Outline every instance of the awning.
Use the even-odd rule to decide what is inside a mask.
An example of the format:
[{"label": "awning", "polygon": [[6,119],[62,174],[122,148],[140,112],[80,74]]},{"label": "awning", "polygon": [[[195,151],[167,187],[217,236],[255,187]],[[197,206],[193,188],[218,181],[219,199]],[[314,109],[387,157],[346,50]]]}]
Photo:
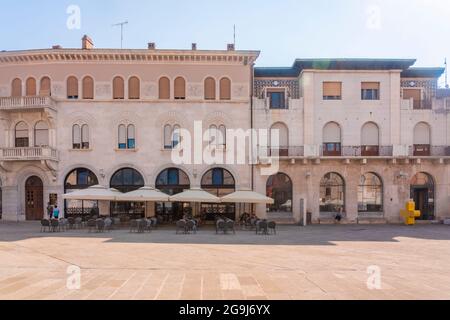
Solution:
[{"label": "awning", "polygon": [[245,191],[238,191],[226,196],[222,197],[221,200],[222,203],[233,203],[256,204],[274,204],[274,200],[261,194],[251,191],[243,190]]},{"label": "awning", "polygon": [[150,187],[144,187],[135,191],[120,195],[116,197],[116,201],[123,202],[169,202],[169,196],[160,191]]},{"label": "awning", "polygon": [[220,199],[212,194],[201,189],[191,189],[170,197],[170,201],[172,202],[197,203],[220,203]]},{"label": "awning", "polygon": [[96,185],[83,190],[77,191],[72,193],[64,194],[62,199],[71,200],[78,200],[99,201],[113,201],[119,196],[123,194],[115,189],[110,189],[100,185]]}]

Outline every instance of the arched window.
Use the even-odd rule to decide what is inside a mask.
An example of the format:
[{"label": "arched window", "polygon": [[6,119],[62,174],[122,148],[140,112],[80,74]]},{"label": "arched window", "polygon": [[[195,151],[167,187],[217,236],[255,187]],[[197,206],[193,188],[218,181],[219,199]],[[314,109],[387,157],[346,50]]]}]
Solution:
[{"label": "arched window", "polygon": [[26,96],[32,97],[30,96],[35,96],[37,95],[36,80],[33,78],[31,77],[26,80]]},{"label": "arched window", "polygon": [[22,95],[22,83],[21,79],[17,78],[12,81],[11,97],[21,97]]},{"label": "arched window", "polygon": [[368,122],[362,127],[361,138],[361,156],[379,156],[379,129],[376,124],[372,122]]},{"label": "arched window", "polygon": [[78,124],[74,124],[72,128],[72,133],[73,149],[81,149],[81,129],[79,125]]},{"label": "arched window", "polygon": [[[86,189],[99,184],[98,179],[95,174],[88,169],[84,168],[77,168],[68,174],[65,180],[64,189],[64,193],[66,194]],[[65,217],[81,217],[97,215],[99,214],[98,209],[98,201],[66,200],[65,203]]]},{"label": "arched window", "polygon": [[134,76],[129,79],[129,99],[140,99],[140,80],[136,77]]},{"label": "arched window", "polygon": [[127,126],[123,124],[120,124],[118,130],[118,148],[121,149],[135,149],[136,138],[135,137],[135,126],[131,124]]},{"label": "arched window", "polygon": [[94,99],[94,81],[92,77],[88,76],[87,76],[83,78],[82,88],[83,86],[83,99]]},{"label": "arched window", "polygon": [[220,81],[220,100],[231,100],[231,80],[227,78],[222,78]]},{"label": "arched window", "polygon": [[89,149],[90,147],[90,139],[89,126],[85,124],[81,126],[81,145],[82,149]]},{"label": "arched window", "polygon": [[[232,174],[228,171],[222,168],[214,168],[205,173],[201,181],[201,188],[217,197],[224,197],[236,191],[235,180]],[[202,216],[202,220],[207,221],[214,221],[219,216],[234,220],[236,219],[236,204],[212,204],[202,203],[201,208]]]},{"label": "arched window", "polygon": [[79,95],[78,90],[78,80],[76,77],[72,76],[70,76],[67,80],[67,98],[70,99],[78,99]]},{"label": "arched window", "polygon": [[320,213],[332,213],[345,212],[345,183],[343,178],[339,174],[335,173],[327,173],[322,179],[320,183]]},{"label": "arched window", "polygon": [[287,126],[283,123],[278,122],[272,125],[270,132],[270,155],[289,156],[289,131]]},{"label": "arched window", "polygon": [[227,141],[227,130],[224,124],[219,126],[218,137],[218,142],[219,146],[224,147],[226,147]]},{"label": "arched window", "polygon": [[113,99],[115,99],[120,100],[125,98],[125,94],[124,81],[122,77],[121,77],[118,76],[113,79]]},{"label": "arched window", "polygon": [[286,212],[291,213],[293,204],[293,186],[292,181],[289,176],[283,173],[279,173],[268,178],[266,188],[266,193],[268,197],[274,199],[274,205],[268,205],[268,212]]},{"label": "arched window", "polygon": [[323,130],[323,156],[342,156],[341,139],[341,128],[338,124],[334,122],[329,122],[331,123],[326,124]]},{"label": "arched window", "polygon": [[28,125],[24,122],[22,121],[17,124],[15,128],[15,146],[16,148],[25,147],[29,147],[29,138]]},{"label": "arched window", "polygon": [[204,87],[205,100],[215,100],[216,98],[216,83],[214,78],[210,77],[209,77],[205,80]]},{"label": "arched window", "polygon": [[415,126],[414,131],[414,137],[413,156],[431,156],[431,129],[430,125],[424,122],[420,122]]},{"label": "arched window", "polygon": [[47,123],[43,121],[36,122],[34,135],[35,139],[35,147],[44,147],[49,145],[49,128]]},{"label": "arched window", "polygon": [[161,77],[159,81],[159,99],[163,99],[166,100],[170,99],[170,80],[166,77]]},{"label": "arched window", "polygon": [[421,212],[420,220],[435,220],[435,183],[433,177],[427,173],[423,172],[418,173],[412,178],[410,183],[411,187],[411,199],[415,200],[416,207],[415,209]]},{"label": "arched window", "polygon": [[186,99],[186,84],[185,79],[181,77],[177,77],[175,80],[174,85],[174,95],[175,99],[179,100],[183,100]]},{"label": "arched window", "polygon": [[[118,190],[124,193],[132,192],[141,188],[145,186],[144,178],[139,172],[134,169],[130,168],[125,168],[116,172],[111,179],[110,187]],[[143,218],[145,215],[145,202],[111,202],[111,216],[114,217],[137,219]]]},{"label": "arched window", "polygon": [[367,173],[361,176],[360,181],[358,188],[358,213],[378,213],[383,212],[383,185],[381,180],[376,174],[372,173]]},{"label": "arched window", "polygon": [[211,125],[209,128],[208,133],[209,131],[209,145],[212,146],[216,146],[218,145],[218,141],[217,126],[215,125]]},{"label": "arched window", "polygon": [[[182,170],[175,168],[170,168],[161,172],[156,179],[156,188],[170,196],[178,194],[186,190],[190,189],[190,181],[188,175]],[[155,209],[156,215],[166,222],[176,221],[182,218],[185,213],[190,209],[189,204],[166,202],[155,203]]]},{"label": "arched window", "polygon": [[181,127],[177,124],[172,127],[171,125],[166,125],[164,128],[164,149],[170,150],[176,147],[180,144],[181,140]]},{"label": "arched window", "polygon": [[40,86],[40,96],[51,96],[51,81],[49,77],[44,77],[41,79]]}]

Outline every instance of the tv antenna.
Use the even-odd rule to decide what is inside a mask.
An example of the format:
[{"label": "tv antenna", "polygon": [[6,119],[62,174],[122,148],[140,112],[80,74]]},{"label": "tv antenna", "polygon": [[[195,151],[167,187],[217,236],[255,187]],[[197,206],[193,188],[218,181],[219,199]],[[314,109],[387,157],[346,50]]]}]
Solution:
[{"label": "tv antenna", "polygon": [[114,27],[120,26],[121,30],[121,49],[123,49],[123,30],[124,26],[128,24],[128,21],[123,21],[125,22],[121,22],[116,24],[111,25]]},{"label": "tv antenna", "polygon": [[447,58],[445,58],[445,64],[444,62],[445,68],[445,88],[449,89],[447,88],[449,88],[448,79],[448,69]]},{"label": "tv antenna", "polygon": [[236,45],[236,26],[234,23],[233,28],[233,43],[235,47]]}]

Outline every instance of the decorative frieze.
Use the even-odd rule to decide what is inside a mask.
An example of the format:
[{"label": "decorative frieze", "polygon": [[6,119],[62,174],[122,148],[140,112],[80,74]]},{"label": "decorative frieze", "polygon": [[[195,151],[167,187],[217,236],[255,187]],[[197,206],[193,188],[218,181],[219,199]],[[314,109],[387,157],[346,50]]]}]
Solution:
[{"label": "decorative frieze", "polygon": [[264,93],[266,88],[275,88],[273,87],[288,88],[288,96],[293,99],[300,99],[300,87],[298,79],[254,79],[254,93],[255,97],[257,97],[261,99],[265,98]]}]

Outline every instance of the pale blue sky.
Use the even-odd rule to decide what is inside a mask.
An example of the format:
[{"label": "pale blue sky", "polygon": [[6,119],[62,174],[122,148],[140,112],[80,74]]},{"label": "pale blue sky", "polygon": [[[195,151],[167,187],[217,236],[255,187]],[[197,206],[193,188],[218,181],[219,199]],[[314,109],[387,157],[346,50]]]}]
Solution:
[{"label": "pale blue sky", "polygon": [[[191,42],[197,42],[200,49],[224,49],[233,38],[233,24],[237,24],[237,48],[262,50],[257,66],[290,66],[295,58],[367,57],[378,58],[418,58],[418,66],[443,66],[444,58],[450,58],[450,0],[241,0],[164,0],[39,0],[4,1],[0,15],[0,50],[44,48],[57,44],[67,47],[79,47],[82,34],[89,34],[93,39],[96,47],[108,48],[120,46],[120,28],[113,28],[112,24],[125,20],[130,21],[125,30],[124,48],[146,48],[147,42],[156,42],[159,48],[190,48]],[[81,30],[70,30],[65,26],[69,16],[66,12],[69,5],[78,5],[81,10]]]}]

